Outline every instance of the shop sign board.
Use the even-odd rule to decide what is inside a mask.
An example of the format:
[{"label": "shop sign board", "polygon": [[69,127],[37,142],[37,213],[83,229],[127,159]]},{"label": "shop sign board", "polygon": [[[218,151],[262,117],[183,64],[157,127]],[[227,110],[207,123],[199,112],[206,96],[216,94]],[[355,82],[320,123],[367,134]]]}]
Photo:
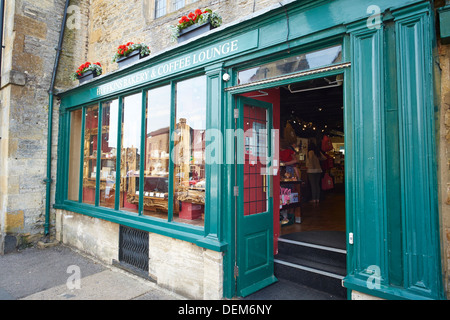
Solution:
[{"label": "shop sign board", "polygon": [[95,87],[91,89],[91,99],[94,99],[138,86],[150,82],[178,73],[242,53],[255,48],[258,46],[258,29],[254,31],[208,46],[159,64],[153,65],[145,69],[124,77],[120,78],[108,83]]}]

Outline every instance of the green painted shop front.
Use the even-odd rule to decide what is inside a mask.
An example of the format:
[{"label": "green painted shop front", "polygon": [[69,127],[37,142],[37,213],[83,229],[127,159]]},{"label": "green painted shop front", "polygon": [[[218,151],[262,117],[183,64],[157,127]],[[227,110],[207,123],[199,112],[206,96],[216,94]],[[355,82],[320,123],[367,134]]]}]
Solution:
[{"label": "green painted shop front", "polygon": [[[269,219],[253,223],[243,218],[240,196],[242,192],[241,169],[235,162],[244,142],[235,134],[236,124],[235,111],[243,108],[241,94],[332,75],[343,75],[346,167],[345,171],[347,248],[347,275],[342,283],[348,289],[387,299],[444,299],[439,225],[435,114],[436,105],[434,57],[436,45],[434,26],[436,21],[431,1],[380,0],[374,7],[372,1],[335,0],[331,1],[294,1],[236,24],[229,25],[136,64],[60,94],[61,104],[58,150],[58,168],[56,208],[79,213],[135,228],[190,242],[204,248],[224,253],[224,298],[245,295],[276,281],[273,275],[273,226]],[[88,108],[117,98],[119,111],[123,108],[124,98],[132,94],[141,94],[143,115],[147,90],[165,87],[173,94],[178,83],[196,77],[204,77],[206,85],[206,129],[218,133],[205,139],[213,149],[218,151],[205,157],[215,157],[215,161],[208,161],[205,168],[206,186],[203,226],[195,226],[178,223],[173,219],[173,183],[169,182],[169,204],[167,221],[143,216],[143,196],[136,203],[136,214],[125,211],[117,204],[109,208],[99,206],[100,193],[93,195],[93,204],[83,203],[82,199],[69,200],[68,180],[71,122],[74,111],[81,110],[85,116]],[[271,62],[337,45],[342,45],[342,62],[245,84],[238,83],[238,72]],[[258,244],[251,248],[265,252],[252,255],[264,260],[257,263],[268,267],[248,278],[242,267],[246,248],[243,241],[245,227],[262,223],[266,246]],[[273,205],[271,197],[266,211],[273,215]],[[171,119],[170,134],[174,132],[175,120]],[[176,101],[172,98],[171,109],[175,111]],[[273,188],[269,175],[267,189]],[[270,111],[270,105],[257,105]],[[97,190],[101,183],[97,172]],[[145,189],[141,178],[140,191]],[[170,178],[175,173],[171,165]]]}]

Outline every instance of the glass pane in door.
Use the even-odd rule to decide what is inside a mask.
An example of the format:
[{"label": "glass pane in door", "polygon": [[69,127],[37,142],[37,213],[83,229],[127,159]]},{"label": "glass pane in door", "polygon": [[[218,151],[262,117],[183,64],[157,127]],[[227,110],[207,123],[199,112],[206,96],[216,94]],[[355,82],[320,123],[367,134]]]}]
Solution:
[{"label": "glass pane in door", "polygon": [[267,138],[268,134],[267,130],[268,126],[267,109],[257,107],[244,105],[244,149],[244,205],[244,215],[252,215],[265,212],[268,210],[269,189],[268,184],[269,180],[266,171],[268,163],[268,142]]}]

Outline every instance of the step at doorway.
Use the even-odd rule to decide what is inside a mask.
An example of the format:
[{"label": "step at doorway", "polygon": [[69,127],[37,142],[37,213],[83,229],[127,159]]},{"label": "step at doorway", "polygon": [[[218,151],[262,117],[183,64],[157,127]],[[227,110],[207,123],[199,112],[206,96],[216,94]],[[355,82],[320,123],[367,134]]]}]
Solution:
[{"label": "step at doorway", "polygon": [[279,253],[275,257],[275,274],[278,279],[283,279],[322,292],[326,293],[334,297],[344,299],[347,297],[347,290],[342,287],[342,281],[346,274],[346,265],[345,232],[335,231],[310,231],[306,232],[295,233],[283,236],[279,240]]}]

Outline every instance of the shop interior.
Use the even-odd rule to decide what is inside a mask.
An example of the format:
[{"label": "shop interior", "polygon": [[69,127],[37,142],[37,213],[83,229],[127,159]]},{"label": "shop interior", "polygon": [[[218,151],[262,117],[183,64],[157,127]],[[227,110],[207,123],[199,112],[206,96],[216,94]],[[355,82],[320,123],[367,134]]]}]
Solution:
[{"label": "shop interior", "polygon": [[[279,179],[274,179],[274,194],[279,190],[279,203],[277,207],[277,197],[274,196],[274,214],[280,217],[279,236],[308,231],[345,231],[345,190],[344,183],[345,171],[344,119],[343,84],[343,75],[337,75],[291,84],[286,86],[251,92],[244,95],[250,98],[272,103],[273,107],[274,129],[279,123],[280,149],[280,172]],[[312,166],[308,159],[308,154],[312,153],[318,157],[320,164],[320,193],[317,200],[313,200],[313,191],[311,187],[311,177],[308,173],[308,166]],[[291,155],[291,163],[282,157],[287,155]]]},{"label": "shop interior", "polygon": [[[284,217],[281,224],[281,235],[296,232],[317,230],[324,231],[345,231],[345,189],[344,184],[345,152],[344,137],[343,76],[333,76],[290,85],[286,88],[280,88],[280,127],[281,139],[293,148],[298,161],[296,165],[300,182],[297,186],[291,186],[291,193],[299,192],[300,220],[293,217],[292,210],[281,208],[280,216],[285,217],[287,211],[288,223]],[[311,150],[315,151],[319,160],[321,169],[319,184],[320,190],[319,199],[315,202],[313,198],[307,160],[308,152],[311,157]],[[297,179],[282,169],[280,180],[280,188],[284,185],[286,180]]]}]

